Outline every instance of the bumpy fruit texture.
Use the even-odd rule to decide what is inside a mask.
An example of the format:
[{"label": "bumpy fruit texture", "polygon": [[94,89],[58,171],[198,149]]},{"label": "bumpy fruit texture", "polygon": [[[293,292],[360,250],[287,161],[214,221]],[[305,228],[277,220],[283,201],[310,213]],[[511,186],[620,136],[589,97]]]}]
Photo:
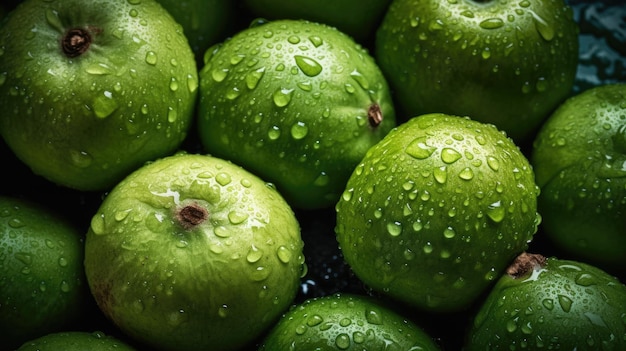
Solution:
[{"label": "bumpy fruit texture", "polygon": [[570,98],[553,113],[535,138],[531,161],[535,170],[538,184],[542,190],[539,200],[539,207],[544,219],[543,225],[546,233],[557,246],[584,260],[591,260],[595,263],[614,266],[623,266],[626,262],[626,179],[626,84],[612,84],[593,88]]},{"label": "bumpy fruit texture", "polygon": [[129,173],[147,161],[170,154],[175,151],[185,138],[194,112],[198,86],[196,61],[181,28],[165,10],[153,0],[133,1],[78,0],[58,1],[25,0],[10,14],[0,30],[0,104],[3,108],[0,120],[0,133],[14,153],[37,174],[64,186],[81,190],[107,190]]},{"label": "bumpy fruit texture", "polygon": [[17,351],[83,351],[87,350],[92,351],[135,351],[135,349],[129,345],[113,336],[105,334],[101,332],[92,332],[73,331],[71,332],[64,332],[52,333],[30,341],[18,348]]},{"label": "bumpy fruit texture", "polygon": [[360,42],[365,42],[374,34],[392,0],[343,0],[339,1],[333,0],[243,0],[244,7],[254,15],[272,20],[281,19],[303,19],[327,24],[335,27],[353,37]]},{"label": "bumpy fruit texture", "polygon": [[292,302],[297,292],[304,262],[299,224],[290,208],[275,188],[242,168],[224,160],[208,156],[181,153],[152,162],[132,173],[110,192],[93,218],[86,238],[85,268],[90,288],[101,310],[129,336],[159,350],[237,350],[249,343],[272,325]]},{"label": "bumpy fruit texture", "polygon": [[536,211],[536,200],[539,190],[534,181],[534,175],[527,160],[513,141],[493,126],[462,117],[439,114],[417,116],[400,125],[370,150],[354,171],[337,206],[337,238],[345,258],[358,277],[372,288],[419,308],[431,311],[457,311],[465,309],[496,279],[515,256],[524,250],[536,231],[541,218]]},{"label": "bumpy fruit texture", "polygon": [[336,203],[352,170],[370,147],[380,140],[395,124],[395,116],[390,94],[385,79],[370,55],[349,37],[332,27],[312,22],[293,20],[278,20],[245,29],[213,50],[207,51],[205,65],[200,72],[199,133],[201,141],[207,152],[222,158],[231,160],[274,184],[293,207],[310,209],[331,207]]},{"label": "bumpy fruit texture", "polygon": [[373,298],[357,295],[340,293],[309,299],[291,309],[283,315],[281,319],[265,338],[258,351],[290,350],[295,351],[308,351],[312,350],[325,351],[343,350],[347,351],[368,350],[407,350],[436,351],[440,348],[419,326],[404,317],[394,310],[384,306]]},{"label": "bumpy fruit texture", "polygon": [[571,8],[562,0],[532,1],[505,0],[495,1],[460,0],[456,1],[424,0],[395,0],[392,4],[377,32],[376,43],[376,57],[396,96],[397,110],[408,116],[436,112],[468,116],[479,121],[493,123],[519,143],[528,141],[551,111],[569,95],[573,85],[578,61],[578,30]]},{"label": "bumpy fruit texture", "polygon": [[79,323],[82,317],[81,313],[89,297],[83,271],[83,243],[82,236],[74,226],[51,210],[35,203],[12,197],[0,196],[0,273],[0,344],[2,349],[14,349],[26,341],[63,328],[68,328]]},{"label": "bumpy fruit texture", "polygon": [[599,268],[582,262],[546,257],[542,263],[536,261],[520,271],[515,268],[515,275],[506,274],[501,277],[480,308],[468,335],[464,351],[505,350],[509,351],[522,350],[563,350],[592,351],[596,350],[617,351],[626,349],[626,286],[615,278]]}]

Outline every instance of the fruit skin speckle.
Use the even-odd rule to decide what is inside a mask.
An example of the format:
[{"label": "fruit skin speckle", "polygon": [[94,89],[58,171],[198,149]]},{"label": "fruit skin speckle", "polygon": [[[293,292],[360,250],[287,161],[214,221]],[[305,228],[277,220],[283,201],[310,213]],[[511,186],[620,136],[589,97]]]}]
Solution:
[{"label": "fruit skin speckle", "polygon": [[518,350],[594,350],[618,351],[626,349],[626,286],[614,277],[598,268],[582,262],[560,259],[553,257],[547,258],[543,257],[543,263],[535,265],[524,274],[517,276],[506,274],[501,277],[482,303],[467,334],[464,351],[505,350],[513,351]]},{"label": "fruit skin speckle", "polygon": [[541,219],[536,210],[537,188],[529,162],[511,140],[493,126],[461,117],[439,114],[417,116],[393,130],[382,141],[370,149],[349,180],[342,198],[336,205],[337,218],[336,229],[337,239],[347,262],[359,278],[374,289],[416,307],[431,311],[458,311],[466,309],[498,277],[513,258],[525,249],[536,231]]}]

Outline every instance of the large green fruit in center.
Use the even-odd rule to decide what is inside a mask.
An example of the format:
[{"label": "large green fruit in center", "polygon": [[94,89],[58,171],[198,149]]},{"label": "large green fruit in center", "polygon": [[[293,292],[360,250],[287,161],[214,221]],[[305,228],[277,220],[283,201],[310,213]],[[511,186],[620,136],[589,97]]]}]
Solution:
[{"label": "large green fruit in center", "polygon": [[345,258],[358,277],[372,288],[419,308],[431,311],[457,311],[467,308],[498,277],[513,258],[527,247],[537,229],[540,219],[536,211],[538,190],[530,164],[513,141],[493,126],[462,117],[439,114],[430,114],[416,117],[400,125],[369,151],[354,171],[337,206],[337,238]]},{"label": "large green fruit in center", "polygon": [[334,28],[313,22],[290,20],[281,20],[251,27],[242,31],[213,50],[208,51],[204,66],[200,73],[200,92],[198,128],[201,141],[207,152],[232,161],[274,183],[292,206],[309,209],[334,206],[352,170],[370,147],[381,139],[395,124],[395,116],[390,94],[385,79],[371,56],[351,38]]}]

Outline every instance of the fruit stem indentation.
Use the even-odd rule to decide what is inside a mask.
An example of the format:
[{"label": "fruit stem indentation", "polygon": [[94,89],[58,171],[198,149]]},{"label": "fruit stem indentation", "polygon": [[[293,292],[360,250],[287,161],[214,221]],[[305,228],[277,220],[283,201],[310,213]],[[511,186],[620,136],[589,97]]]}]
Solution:
[{"label": "fruit stem indentation", "polygon": [[368,120],[371,127],[374,128],[378,127],[382,122],[383,120],[383,115],[380,107],[378,104],[374,103],[369,107],[368,112]]},{"label": "fruit stem indentation", "polygon": [[525,276],[531,272],[536,269],[540,269],[544,267],[546,262],[546,257],[540,254],[535,254],[524,252],[517,256],[511,265],[507,268],[506,273],[514,279],[517,279]]},{"label": "fruit stem indentation", "polygon": [[186,206],[179,210],[176,217],[184,229],[188,230],[194,228],[208,219],[209,215],[208,211],[203,207],[196,204],[191,204]]},{"label": "fruit stem indentation", "polygon": [[92,38],[89,32],[82,28],[74,28],[68,30],[65,34],[62,40],[62,49],[64,53],[67,57],[72,58],[79,56],[88,50],[92,42]]}]

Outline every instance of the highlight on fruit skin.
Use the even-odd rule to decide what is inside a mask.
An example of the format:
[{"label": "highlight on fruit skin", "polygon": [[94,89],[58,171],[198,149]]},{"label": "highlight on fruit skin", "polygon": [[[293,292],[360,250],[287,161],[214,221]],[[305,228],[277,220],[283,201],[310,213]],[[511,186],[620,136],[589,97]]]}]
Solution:
[{"label": "highlight on fruit skin", "polygon": [[626,286],[615,277],[595,266],[582,262],[556,258],[526,252],[517,257],[509,269],[516,274],[503,274],[480,305],[467,333],[463,351],[506,350],[564,350],[593,351],[598,350],[617,351],[626,349],[626,325],[624,321],[626,308]]},{"label": "highlight on fruit skin", "polygon": [[537,210],[538,189],[530,163],[512,140],[494,126],[463,117],[441,114],[428,114],[415,117],[394,129],[380,142],[373,146],[355,169],[336,208],[336,235],[343,256],[358,278],[374,290],[417,308],[433,312],[454,312],[469,308],[498,277],[516,255],[525,250],[537,231],[541,218]]},{"label": "highlight on fruit skin", "polygon": [[338,293],[321,297],[311,298],[291,307],[263,339],[258,351],[288,350],[297,351],[380,350],[395,350],[436,351],[440,349],[436,342],[419,326],[403,316],[396,310],[369,296],[344,293]]}]

